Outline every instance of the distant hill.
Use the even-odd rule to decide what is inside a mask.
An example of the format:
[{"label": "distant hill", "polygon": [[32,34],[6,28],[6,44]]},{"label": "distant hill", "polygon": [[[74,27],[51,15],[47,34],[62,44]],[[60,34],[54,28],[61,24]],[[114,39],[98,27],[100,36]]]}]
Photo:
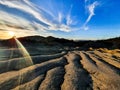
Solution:
[{"label": "distant hill", "polygon": [[91,47],[94,48],[105,48],[112,49],[119,48],[120,50],[120,37],[113,38],[104,40],[99,40],[93,41],[95,40],[91,41],[93,40],[78,40],[80,41],[69,40],[62,38],[56,38],[51,36],[47,37],[35,36],[30,36],[26,37],[19,38],[19,40],[23,43],[24,43],[28,42],[33,44],[34,43],[52,46],[58,46],[56,45],[61,46],[76,47],[80,47],[84,49],[87,49]]},{"label": "distant hill", "polygon": [[[56,38],[51,36],[47,37],[37,36],[26,36],[28,37],[24,37],[18,38],[23,44],[25,47],[31,46],[35,46],[37,47],[42,45],[44,46],[48,46],[63,47],[71,47],[69,48],[75,47],[73,48],[79,47],[81,49],[88,50],[90,48],[101,48],[116,49],[120,49],[120,37],[113,38],[104,40],[99,40],[93,41],[95,40],[91,41],[93,40],[80,40],[78,41],[70,40],[62,38]],[[8,40],[4,40],[0,41],[1,42],[5,45],[7,45],[6,43],[11,41],[12,40],[12,42],[14,42],[13,39],[12,39]]]},{"label": "distant hill", "polygon": [[54,45],[55,45],[64,46],[62,45],[67,46],[76,46],[76,42],[72,40],[68,40],[63,38],[56,38],[51,36],[47,37],[35,36],[30,36],[26,37],[18,38],[22,43],[28,42],[31,43],[35,43],[39,44],[37,43],[51,46]]}]

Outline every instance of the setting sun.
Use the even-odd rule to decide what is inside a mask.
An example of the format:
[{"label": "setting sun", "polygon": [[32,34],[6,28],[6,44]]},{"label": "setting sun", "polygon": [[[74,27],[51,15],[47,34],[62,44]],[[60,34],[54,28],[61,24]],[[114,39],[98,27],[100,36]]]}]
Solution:
[{"label": "setting sun", "polygon": [[11,31],[0,31],[0,39],[8,39],[13,37],[14,35],[15,37],[15,33]]},{"label": "setting sun", "polygon": [[16,34],[14,32],[10,31],[9,34],[10,36],[14,36]]}]

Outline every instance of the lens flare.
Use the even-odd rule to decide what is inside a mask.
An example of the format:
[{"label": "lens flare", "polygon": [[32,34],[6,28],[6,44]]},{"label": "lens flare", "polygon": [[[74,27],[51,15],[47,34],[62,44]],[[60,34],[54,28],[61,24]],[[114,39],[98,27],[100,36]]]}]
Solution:
[{"label": "lens flare", "polygon": [[[1,41],[0,44],[0,78],[2,73],[3,73],[8,76],[5,76],[8,78],[4,79],[8,81],[8,82],[5,81],[5,84],[9,86],[6,87],[8,88],[10,88],[6,90],[9,90],[11,87],[12,86],[16,87],[18,88],[14,90],[22,90],[20,89],[24,86],[22,84],[26,82],[26,77],[28,81],[29,80],[30,80],[31,77],[27,77],[29,76],[29,73],[32,77],[32,79],[36,77],[36,75],[38,75],[34,70],[35,70],[34,67],[34,62],[33,62],[31,57],[29,53],[22,43],[15,37],[14,32],[9,32],[9,34],[8,32],[9,36],[14,37],[10,39],[5,41]],[[3,83],[4,83],[4,80],[2,84],[2,82],[0,82],[0,90],[5,86]],[[30,67],[31,65],[33,69],[33,71],[26,70],[25,68]],[[6,72],[10,72],[11,73],[10,75],[6,74]],[[11,75],[15,74],[14,75],[14,76]],[[9,83],[11,85],[8,85]],[[3,87],[1,86],[3,85]],[[3,62],[5,63],[2,63]]]}]

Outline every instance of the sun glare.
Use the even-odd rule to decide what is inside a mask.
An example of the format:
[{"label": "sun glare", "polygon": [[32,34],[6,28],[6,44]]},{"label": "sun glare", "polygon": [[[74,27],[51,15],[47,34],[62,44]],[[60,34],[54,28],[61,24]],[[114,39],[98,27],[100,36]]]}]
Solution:
[{"label": "sun glare", "polygon": [[9,34],[10,36],[14,36],[16,34],[14,32],[10,31]]}]

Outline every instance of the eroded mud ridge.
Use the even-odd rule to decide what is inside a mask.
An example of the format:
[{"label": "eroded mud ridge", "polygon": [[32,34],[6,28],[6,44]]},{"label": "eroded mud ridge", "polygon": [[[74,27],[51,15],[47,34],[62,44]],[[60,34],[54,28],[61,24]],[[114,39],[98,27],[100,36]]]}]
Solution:
[{"label": "eroded mud ridge", "polygon": [[[104,52],[101,52],[97,50],[95,51],[73,51],[66,53],[60,53],[53,55],[33,56],[32,59],[32,65],[31,63],[27,64],[26,61],[21,58],[12,59],[7,61],[3,60],[0,61],[0,90],[120,90],[120,53],[117,53],[119,54],[113,56],[112,54]],[[6,68],[6,65],[9,65],[9,68]]]}]

